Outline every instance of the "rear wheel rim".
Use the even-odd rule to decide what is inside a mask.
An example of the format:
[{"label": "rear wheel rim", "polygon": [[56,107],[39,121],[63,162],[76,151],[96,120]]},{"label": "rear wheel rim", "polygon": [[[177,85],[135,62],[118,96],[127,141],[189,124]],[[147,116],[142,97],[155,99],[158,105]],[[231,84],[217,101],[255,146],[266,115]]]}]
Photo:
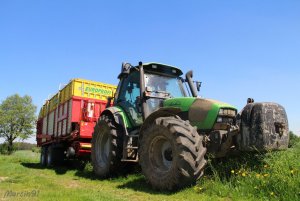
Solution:
[{"label": "rear wheel rim", "polygon": [[170,168],[172,164],[173,158],[173,154],[171,145],[169,141],[165,141],[162,146],[161,155],[162,153],[163,162],[166,167]]}]

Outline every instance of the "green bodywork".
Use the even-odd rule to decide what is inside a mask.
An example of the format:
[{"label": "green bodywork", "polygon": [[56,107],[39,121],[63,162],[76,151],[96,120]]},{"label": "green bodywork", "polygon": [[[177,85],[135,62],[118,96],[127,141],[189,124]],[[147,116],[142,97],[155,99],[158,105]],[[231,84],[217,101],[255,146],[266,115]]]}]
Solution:
[{"label": "green bodywork", "polygon": [[215,123],[220,109],[223,108],[237,110],[235,107],[229,104],[220,102],[215,100],[191,97],[183,97],[181,98],[173,98],[165,100],[163,106],[166,107],[170,107],[179,108],[182,112],[186,112],[190,121],[190,123],[194,126],[195,126],[200,130],[208,130],[212,129]]},{"label": "green bodywork", "polygon": [[132,124],[130,122],[128,117],[127,116],[127,115],[123,109],[119,106],[111,106],[113,107],[109,107],[109,110],[115,115],[120,115],[123,122],[126,128],[132,128]]},{"label": "green bodywork", "polygon": [[[208,130],[212,129],[215,123],[218,116],[219,110],[224,108],[229,109],[237,110],[235,107],[229,104],[220,102],[215,100],[191,97],[181,97],[179,98],[172,98],[168,99],[163,102],[163,107],[170,108],[176,108],[180,109],[181,113],[185,113],[186,115],[192,126],[196,126],[200,130]],[[121,116],[124,124],[129,129],[133,127],[125,111],[119,106],[114,106],[109,109],[113,110],[115,115],[118,114]]]},{"label": "green bodywork", "polygon": [[183,111],[188,111],[189,109],[196,99],[197,98],[191,97],[182,97],[178,98],[173,98],[165,100],[163,106],[166,107],[173,107],[180,108],[182,112]]}]

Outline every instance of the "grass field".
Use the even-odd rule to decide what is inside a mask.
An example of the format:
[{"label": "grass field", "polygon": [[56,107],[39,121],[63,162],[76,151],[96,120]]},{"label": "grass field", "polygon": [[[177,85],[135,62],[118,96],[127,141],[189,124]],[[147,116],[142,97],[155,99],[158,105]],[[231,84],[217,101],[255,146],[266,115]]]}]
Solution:
[{"label": "grass field", "polygon": [[151,189],[145,181],[144,177],[138,173],[106,180],[95,179],[92,173],[89,165],[82,171],[63,166],[51,169],[41,167],[38,162],[39,158],[39,154],[29,151],[17,151],[12,156],[0,155],[0,200],[103,200],[107,201],[114,200],[127,200],[136,201],[149,200],[153,201],[157,200],[161,201],[166,200],[227,200],[292,200],[300,200],[300,143],[286,151],[276,152],[264,154],[245,154],[241,157],[225,159],[217,161],[210,160],[205,172],[205,176],[199,181],[197,185],[178,192],[158,192]]}]

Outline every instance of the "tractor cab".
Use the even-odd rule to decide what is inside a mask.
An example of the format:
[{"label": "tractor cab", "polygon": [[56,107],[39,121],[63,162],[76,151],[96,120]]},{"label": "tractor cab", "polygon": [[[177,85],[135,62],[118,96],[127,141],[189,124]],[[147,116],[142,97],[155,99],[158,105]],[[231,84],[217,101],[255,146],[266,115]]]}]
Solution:
[{"label": "tractor cab", "polygon": [[157,63],[149,63],[141,64],[138,66],[133,66],[127,63],[123,63],[120,75],[118,77],[120,80],[114,99],[114,106],[118,106],[123,109],[128,117],[131,124],[136,127],[140,126],[149,115],[163,106],[164,100],[176,97],[187,97],[187,94],[184,88],[184,79],[180,77],[183,74],[181,70],[175,67]]}]

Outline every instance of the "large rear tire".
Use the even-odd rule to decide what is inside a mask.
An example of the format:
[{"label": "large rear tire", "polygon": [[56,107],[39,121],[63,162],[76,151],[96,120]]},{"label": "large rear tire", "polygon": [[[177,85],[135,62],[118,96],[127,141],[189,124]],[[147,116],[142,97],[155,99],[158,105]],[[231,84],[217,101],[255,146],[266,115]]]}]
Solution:
[{"label": "large rear tire", "polygon": [[121,131],[117,127],[111,117],[103,115],[94,128],[94,132],[92,138],[92,145],[91,156],[93,168],[94,173],[99,177],[104,178],[116,175],[116,174],[120,167],[122,154],[122,146]]},{"label": "large rear tire", "polygon": [[198,134],[195,128],[191,126],[189,122],[181,120],[180,118],[172,117],[157,118],[156,121],[143,132],[140,144],[139,154],[142,171],[146,178],[153,188],[161,190],[173,190],[183,188],[193,184],[203,175],[203,171],[206,164],[206,161],[204,157],[206,153],[206,149],[203,145],[203,137]]}]

